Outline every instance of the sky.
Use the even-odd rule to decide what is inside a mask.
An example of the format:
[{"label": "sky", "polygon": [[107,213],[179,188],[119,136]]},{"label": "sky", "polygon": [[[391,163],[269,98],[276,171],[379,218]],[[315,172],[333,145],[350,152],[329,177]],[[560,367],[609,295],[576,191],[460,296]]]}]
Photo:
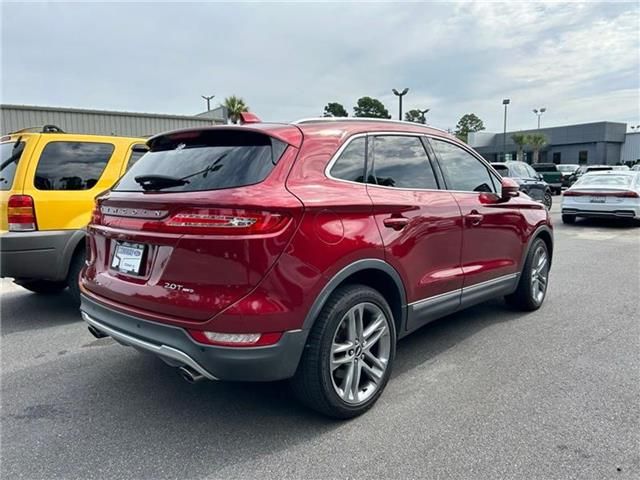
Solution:
[{"label": "sky", "polygon": [[201,95],[214,95],[213,106],[229,95],[239,95],[264,121],[287,121],[321,115],[327,102],[341,102],[351,114],[358,98],[366,95],[380,99],[396,119],[399,107],[391,89],[410,88],[404,99],[404,110],[430,108],[426,121],[439,128],[454,128],[460,116],[473,112],[483,120],[487,131],[503,131],[503,98],[509,98],[508,130],[535,128],[537,120],[532,108],[547,107],[541,125],[552,126],[608,120],[640,125],[640,2],[532,3],[514,1],[507,3],[274,3],[77,3],[1,4],[0,101],[6,103],[192,115],[207,109]]}]

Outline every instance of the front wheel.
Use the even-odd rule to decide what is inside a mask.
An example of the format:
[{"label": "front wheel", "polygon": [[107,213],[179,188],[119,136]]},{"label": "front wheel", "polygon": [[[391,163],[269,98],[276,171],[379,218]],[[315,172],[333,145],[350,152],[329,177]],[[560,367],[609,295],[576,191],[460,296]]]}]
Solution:
[{"label": "front wheel", "polygon": [[517,289],[514,293],[505,297],[508,304],[518,309],[528,311],[538,310],[545,299],[549,277],[550,261],[548,249],[545,242],[538,237],[532,244],[527,256],[523,270],[520,277]]},{"label": "front wheel", "polygon": [[544,194],[543,202],[542,202],[547,210],[549,210],[552,208],[553,198],[552,200],[552,195],[550,191],[546,191]]},{"label": "front wheel", "polygon": [[377,291],[362,285],[350,285],[337,289],[328,300],[311,330],[301,362],[291,384],[294,393],[302,403],[323,414],[334,418],[345,419],[360,415],[369,409],[378,399],[385,387],[390,375],[395,352],[396,335],[392,313],[385,299]]}]

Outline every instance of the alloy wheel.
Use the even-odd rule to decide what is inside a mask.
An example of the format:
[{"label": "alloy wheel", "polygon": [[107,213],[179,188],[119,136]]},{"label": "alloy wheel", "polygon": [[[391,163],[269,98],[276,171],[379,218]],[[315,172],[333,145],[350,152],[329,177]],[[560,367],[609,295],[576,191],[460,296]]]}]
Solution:
[{"label": "alloy wheel", "polygon": [[534,253],[531,269],[531,291],[532,297],[536,303],[541,304],[546,293],[549,269],[547,251],[541,246],[539,246]]},{"label": "alloy wheel", "polygon": [[371,302],[364,302],[356,305],[349,309],[339,323],[332,342],[330,360],[331,364],[330,369],[333,386],[335,391],[344,402],[355,405],[364,403],[377,391],[381,384],[388,366],[391,350],[391,337],[389,329],[389,321],[381,308]]}]

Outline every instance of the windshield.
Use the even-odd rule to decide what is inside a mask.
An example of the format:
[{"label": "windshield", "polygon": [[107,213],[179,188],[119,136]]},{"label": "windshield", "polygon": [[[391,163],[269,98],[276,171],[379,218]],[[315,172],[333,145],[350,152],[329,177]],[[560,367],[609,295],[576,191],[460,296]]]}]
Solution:
[{"label": "windshield", "polygon": [[286,147],[284,143],[263,134],[252,132],[228,131],[208,132],[197,138],[192,138],[181,143],[174,141],[167,141],[141,157],[122,178],[113,190],[118,191],[136,191],[155,190],[165,192],[203,191],[244,186],[259,183],[264,180],[271,171]]},{"label": "windshield", "polygon": [[0,143],[0,190],[6,191],[12,188],[15,173],[26,143],[19,141]]},{"label": "windshield", "polygon": [[593,186],[597,187],[626,188],[630,187],[632,179],[632,175],[612,175],[586,174],[573,185],[577,187]]}]

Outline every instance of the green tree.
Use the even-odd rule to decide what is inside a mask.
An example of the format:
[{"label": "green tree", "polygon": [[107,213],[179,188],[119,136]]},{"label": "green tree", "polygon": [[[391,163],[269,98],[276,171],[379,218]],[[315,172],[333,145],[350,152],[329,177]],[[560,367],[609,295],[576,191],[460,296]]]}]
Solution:
[{"label": "green tree", "polygon": [[528,144],[529,138],[528,134],[522,133],[515,133],[511,135],[511,139],[513,140],[517,147],[517,154],[516,158],[519,162],[523,160],[523,155],[524,147]]},{"label": "green tree", "polygon": [[358,99],[357,104],[354,108],[354,117],[381,118],[387,119],[391,118],[388,111],[383,104],[379,100],[366,96]]},{"label": "green tree", "polygon": [[548,138],[543,134],[539,133],[535,133],[527,136],[527,144],[531,146],[533,150],[533,164],[538,163],[539,155],[540,150],[546,145],[548,144]]},{"label": "green tree", "polygon": [[240,117],[241,112],[247,112],[249,109],[243,99],[234,95],[225,98],[223,105],[226,107],[228,116],[230,121],[235,124],[239,123]]},{"label": "green tree", "polygon": [[330,102],[325,106],[324,111],[324,117],[347,117],[348,113],[342,104],[335,102]]},{"label": "green tree", "polygon": [[422,111],[417,109],[413,109],[405,112],[405,121],[423,124],[427,124],[426,123],[425,113],[429,110]]},{"label": "green tree", "polygon": [[469,113],[462,116],[458,122],[456,126],[455,135],[460,139],[466,143],[468,138],[468,133],[480,131],[485,129],[484,125],[482,120],[473,113]]}]

